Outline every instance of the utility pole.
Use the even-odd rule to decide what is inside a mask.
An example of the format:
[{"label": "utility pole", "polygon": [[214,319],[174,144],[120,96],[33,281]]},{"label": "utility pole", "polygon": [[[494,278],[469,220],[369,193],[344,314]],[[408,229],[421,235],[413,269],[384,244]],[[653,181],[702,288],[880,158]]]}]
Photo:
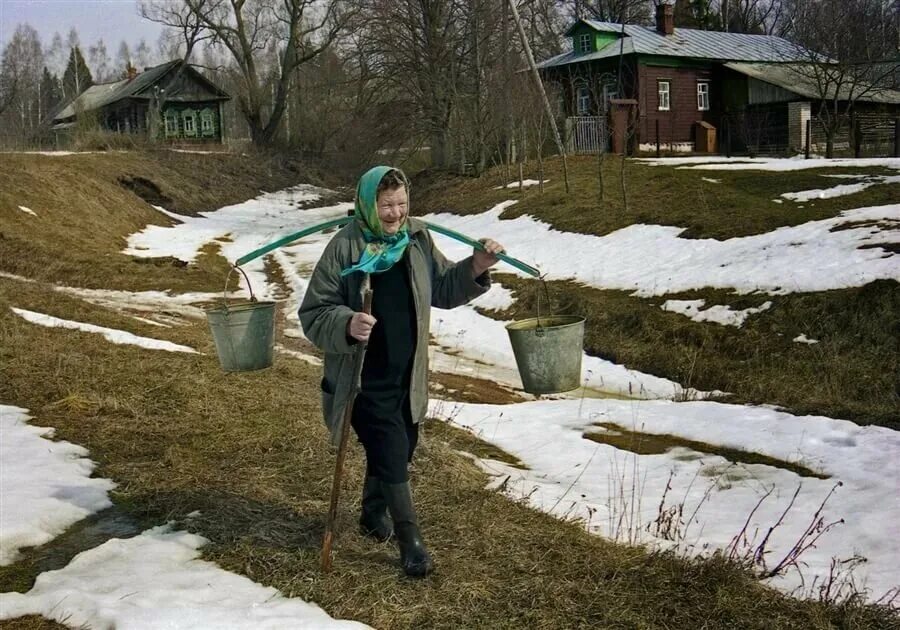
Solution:
[{"label": "utility pole", "polygon": [[527,59],[532,76],[539,91],[542,97],[543,103],[553,131],[555,141],[563,162],[563,170],[566,192],[570,194],[570,188],[567,164],[566,154],[551,106],[536,66],[529,42],[523,26],[514,0],[507,0],[513,18],[516,23],[519,34]]}]

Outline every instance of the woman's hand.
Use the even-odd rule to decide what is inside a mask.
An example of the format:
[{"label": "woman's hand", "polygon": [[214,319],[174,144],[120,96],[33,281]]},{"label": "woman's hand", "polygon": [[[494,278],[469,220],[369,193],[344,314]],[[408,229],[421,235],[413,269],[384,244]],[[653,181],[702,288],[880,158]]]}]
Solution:
[{"label": "woman's hand", "polygon": [[476,278],[480,276],[499,261],[497,254],[505,252],[504,247],[492,239],[481,239],[480,241],[484,247],[484,251],[475,248],[473,255],[473,277]]},{"label": "woman's hand", "polygon": [[347,334],[356,340],[364,342],[368,341],[372,330],[377,321],[374,317],[362,312],[356,312],[349,321],[347,327]]}]

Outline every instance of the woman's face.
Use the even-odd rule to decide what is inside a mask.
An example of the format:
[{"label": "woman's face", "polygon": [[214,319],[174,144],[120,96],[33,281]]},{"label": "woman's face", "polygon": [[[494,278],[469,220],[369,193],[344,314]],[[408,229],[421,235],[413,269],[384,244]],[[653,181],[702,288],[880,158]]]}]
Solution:
[{"label": "woman's face", "polygon": [[408,211],[408,201],[406,187],[400,187],[395,189],[388,189],[383,191],[378,195],[377,202],[377,212],[385,235],[392,235],[398,232],[406,219]]}]

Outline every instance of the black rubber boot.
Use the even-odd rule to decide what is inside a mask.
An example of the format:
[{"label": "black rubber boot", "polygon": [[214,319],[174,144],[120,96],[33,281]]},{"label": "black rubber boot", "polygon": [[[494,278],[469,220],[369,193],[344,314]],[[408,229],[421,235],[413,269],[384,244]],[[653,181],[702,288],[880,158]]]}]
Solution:
[{"label": "black rubber boot", "polygon": [[375,477],[367,476],[363,487],[361,516],[359,522],[361,534],[374,538],[379,542],[385,542],[393,536],[393,528],[387,513],[387,503],[382,493],[380,481]]},{"label": "black rubber boot", "polygon": [[399,545],[401,565],[406,575],[413,577],[423,577],[432,571],[433,563],[422,539],[418,525],[409,482],[397,484],[381,483],[382,492],[394,523],[394,533]]}]

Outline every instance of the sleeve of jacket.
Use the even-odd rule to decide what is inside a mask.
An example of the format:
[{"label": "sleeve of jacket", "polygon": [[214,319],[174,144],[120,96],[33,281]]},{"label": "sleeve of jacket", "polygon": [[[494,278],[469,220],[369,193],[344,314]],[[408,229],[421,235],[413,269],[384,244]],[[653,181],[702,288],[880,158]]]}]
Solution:
[{"label": "sleeve of jacket", "polygon": [[311,342],[325,353],[345,354],[353,352],[355,348],[346,334],[348,322],[355,313],[347,303],[346,295],[347,291],[345,279],[339,274],[342,268],[339,252],[339,244],[334,238],[326,248],[315,267],[298,313],[303,332]]},{"label": "sleeve of jacket", "polygon": [[426,232],[432,267],[432,306],[437,308],[451,309],[464,304],[487,292],[491,284],[490,275],[488,271],[473,279],[472,256],[454,263],[447,260],[437,247],[430,234]]}]

